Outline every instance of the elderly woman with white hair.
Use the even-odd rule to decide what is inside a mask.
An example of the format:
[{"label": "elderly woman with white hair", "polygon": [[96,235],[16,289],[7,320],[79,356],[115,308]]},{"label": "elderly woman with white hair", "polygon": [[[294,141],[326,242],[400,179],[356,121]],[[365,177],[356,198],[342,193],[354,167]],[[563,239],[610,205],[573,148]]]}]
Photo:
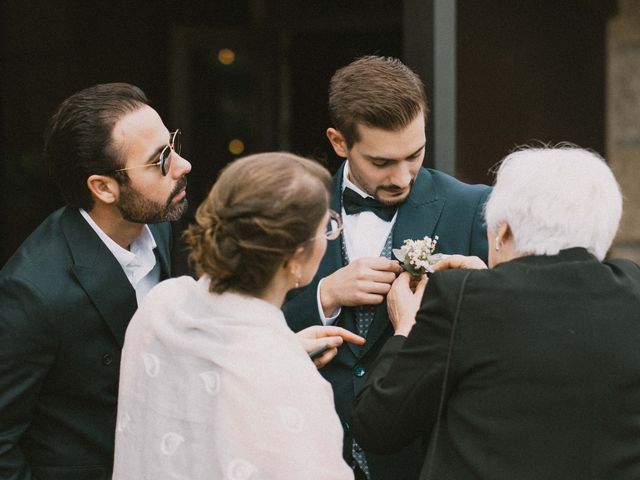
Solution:
[{"label": "elderly woman with white hair", "polygon": [[437,272],[414,287],[407,272],[398,277],[387,300],[395,334],[383,348],[380,360],[354,405],[351,429],[362,448],[379,453],[394,452],[418,437],[424,438],[426,457],[420,479],[489,479],[493,480],[590,479],[640,479],[640,267],[628,260],[603,260],[617,230],[622,210],[622,198],[617,182],[604,160],[592,152],[569,146],[554,148],[527,148],[511,154],[501,164],[485,211],[489,244],[489,270],[479,259],[454,255],[439,263]]}]

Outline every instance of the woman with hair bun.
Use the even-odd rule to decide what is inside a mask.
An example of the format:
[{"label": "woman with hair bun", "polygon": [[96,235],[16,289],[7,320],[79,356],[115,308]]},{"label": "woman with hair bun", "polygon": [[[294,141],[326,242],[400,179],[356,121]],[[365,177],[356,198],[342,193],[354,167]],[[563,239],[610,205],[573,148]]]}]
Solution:
[{"label": "woman with hair bun", "polygon": [[[338,238],[342,225],[338,215],[328,210],[330,174],[315,162],[288,153],[264,153],[238,159],[225,168],[206,199],[197,210],[195,223],[184,234],[199,280],[183,277],[162,282],[149,293],[128,327],[122,357],[115,454],[114,479],[324,479],[353,479],[353,473],[342,458],[342,427],[335,412],[331,387],[318,373],[299,337],[289,330],[280,308],[288,291],[311,282],[326,248],[327,240]],[[335,347],[343,339],[360,343],[364,340],[334,326],[307,332],[306,349],[315,344],[308,338],[328,336],[320,341]],[[322,357],[326,361],[336,354],[334,347]]]}]

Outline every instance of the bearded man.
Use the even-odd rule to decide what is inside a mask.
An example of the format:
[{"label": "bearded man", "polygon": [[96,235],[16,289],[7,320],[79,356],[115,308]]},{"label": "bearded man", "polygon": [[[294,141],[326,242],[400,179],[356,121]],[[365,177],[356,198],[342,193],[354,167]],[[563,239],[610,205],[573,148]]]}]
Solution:
[{"label": "bearded man", "polygon": [[398,59],[367,55],[335,72],[329,86],[329,108],[332,125],[325,133],[337,155],[346,159],[334,178],[331,207],[342,214],[344,226],[340,239],[329,245],[321,263],[315,280],[303,290],[292,294],[283,309],[288,323],[295,332],[313,325],[338,325],[367,338],[365,345],[343,344],[334,360],[320,371],[333,386],[336,408],[344,427],[344,457],[353,468],[355,479],[378,480],[417,480],[424,458],[424,444],[417,442],[392,455],[376,455],[362,450],[350,433],[350,416],[355,397],[365,384],[368,374],[382,347],[393,332],[386,308],[386,295],[401,270],[398,261],[391,258],[392,249],[401,247],[405,239],[417,240],[426,236],[439,237],[436,251],[449,254],[458,253],[487,258],[487,239],[482,213],[490,188],[485,185],[469,185],[441,172],[422,167],[426,144],[425,126],[428,110],[423,84],[418,76]]},{"label": "bearded man", "polygon": [[83,89],[62,102],[52,117],[45,136],[45,159],[67,205],[51,214],[19,248],[0,273],[0,478],[14,480],[109,479],[112,469],[120,355],[127,323],[148,291],[161,280],[170,277],[170,221],[178,219],[187,208],[186,187],[191,164],[180,156],[180,130],[170,132],[139,87],[122,83],[110,83]]}]

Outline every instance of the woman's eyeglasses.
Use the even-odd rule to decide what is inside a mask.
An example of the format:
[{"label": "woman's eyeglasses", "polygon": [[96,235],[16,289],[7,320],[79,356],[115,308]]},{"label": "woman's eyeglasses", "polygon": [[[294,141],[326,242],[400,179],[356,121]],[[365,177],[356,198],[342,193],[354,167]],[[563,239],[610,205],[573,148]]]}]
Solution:
[{"label": "woman's eyeglasses", "polygon": [[327,228],[325,232],[325,237],[328,240],[333,240],[337,239],[342,231],[343,227],[343,221],[341,215],[336,212],[332,210],[329,210],[329,219],[327,224]]},{"label": "woman's eyeglasses", "polygon": [[307,241],[313,241],[320,237],[324,237],[328,240],[334,240],[338,238],[343,228],[343,222],[340,214],[332,210],[329,210],[329,218],[327,224],[326,229],[324,233],[318,236],[312,238]]},{"label": "woman's eyeglasses", "polygon": [[160,166],[163,177],[167,175],[171,167],[172,151],[173,151],[180,155],[181,151],[181,130],[177,129],[176,131],[170,133],[170,143],[164,147],[160,153],[158,162],[118,169],[113,171],[117,172],[152,166]]}]

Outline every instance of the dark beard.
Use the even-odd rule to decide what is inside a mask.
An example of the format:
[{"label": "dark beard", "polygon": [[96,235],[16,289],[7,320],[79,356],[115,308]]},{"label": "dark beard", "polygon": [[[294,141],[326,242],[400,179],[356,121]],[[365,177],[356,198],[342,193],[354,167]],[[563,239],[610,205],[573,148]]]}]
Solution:
[{"label": "dark beard", "polygon": [[[375,192],[371,193],[367,192],[370,195],[377,200],[386,205],[393,206],[398,206],[405,202],[407,198],[407,197],[404,198],[400,200],[395,201],[391,201],[385,200],[380,198],[377,191],[383,187],[378,187]],[[411,191],[415,182],[415,178],[410,181],[409,187],[409,191]]]},{"label": "dark beard", "polygon": [[[358,172],[353,169],[350,170],[351,179],[353,183],[366,193],[383,204],[391,206],[398,206],[406,201],[406,197],[400,200],[395,201],[391,201],[385,200],[380,198],[377,191],[385,186],[377,186],[372,192],[370,189],[366,188],[367,184],[359,174]],[[415,182],[415,178],[413,178],[410,183],[409,189],[411,190]]]},{"label": "dark beard", "polygon": [[164,204],[149,199],[145,197],[137,191],[126,184],[121,184],[120,189],[120,198],[117,207],[125,220],[135,223],[150,224],[159,223],[169,221],[175,221],[181,218],[187,208],[188,204],[186,197],[178,203],[172,203],[173,198],[186,186],[187,182],[186,177],[182,177],[177,183],[169,196],[168,200]]}]

